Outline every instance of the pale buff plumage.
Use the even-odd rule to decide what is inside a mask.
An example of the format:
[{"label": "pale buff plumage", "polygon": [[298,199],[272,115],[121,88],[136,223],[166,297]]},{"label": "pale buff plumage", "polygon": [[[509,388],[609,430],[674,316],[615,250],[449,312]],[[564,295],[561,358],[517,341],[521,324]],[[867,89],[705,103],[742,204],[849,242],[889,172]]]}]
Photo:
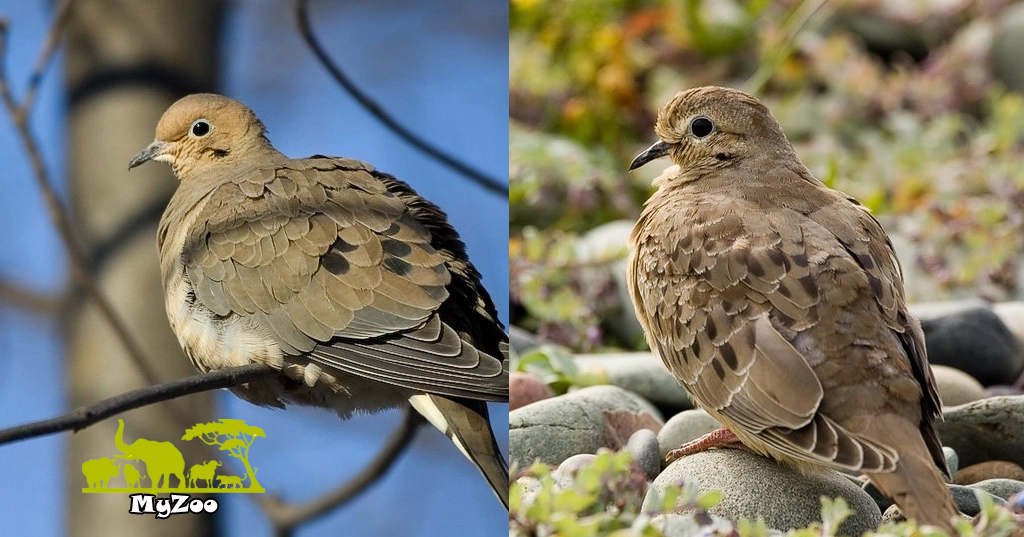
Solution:
[{"label": "pale buff plumage", "polygon": [[169,108],[157,126],[155,141],[131,161],[130,168],[152,159],[170,164],[180,183],[160,222],[158,243],[169,321],[187,355],[202,372],[260,361],[283,371],[281,378],[232,388],[237,395],[255,404],[273,406],[295,403],[332,408],[340,417],[410,404],[443,431],[482,472],[504,505],[508,506],[508,471],[489,426],[485,401],[508,401],[507,338],[490,299],[459,238],[440,209],[418,196],[409,186],[354,159],[319,157],[291,160],[272,147],[256,114],[239,102],[218,95],[201,94],[184,97]]},{"label": "pale buff plumage", "polygon": [[679,169],[662,175],[632,234],[628,287],[649,344],[699,405],[726,426],[749,448],[808,471],[832,468],[864,472],[886,494],[893,498],[910,518],[950,530],[956,510],[938,469],[947,470],[933,423],[940,408],[919,325],[905,307],[901,271],[888,238],[875,218],[851,197],[826,187],[802,164],[769,111],[752,96],[727,88],[703,87],[678,93],[660,112],[656,128],[660,141],[635,159],[630,170],[667,154]]}]

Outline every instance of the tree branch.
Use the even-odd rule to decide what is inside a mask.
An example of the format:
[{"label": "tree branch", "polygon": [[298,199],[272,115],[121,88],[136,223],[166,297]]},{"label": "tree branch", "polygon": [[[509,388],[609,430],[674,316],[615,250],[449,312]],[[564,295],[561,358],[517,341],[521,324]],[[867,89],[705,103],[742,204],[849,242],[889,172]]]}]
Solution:
[{"label": "tree branch", "polygon": [[371,462],[353,478],[336,489],[305,504],[287,504],[273,494],[261,495],[256,499],[264,513],[269,517],[275,528],[275,536],[280,537],[290,536],[297,526],[320,517],[340,505],[350,500],[362,492],[386,472],[404,449],[408,446],[418,428],[423,422],[419,415],[405,407],[402,424],[390,435],[385,445]]},{"label": "tree branch", "polygon": [[12,442],[69,430],[77,431],[109,417],[135,408],[196,393],[235,386],[248,382],[281,374],[266,364],[251,364],[243,366],[228,368],[126,392],[84,407],[80,407],[66,414],[53,418],[0,430],[0,445]]},{"label": "tree branch", "polygon": [[308,0],[296,0],[295,8],[300,34],[318,59],[345,91],[382,124],[410,145],[487,190],[507,198],[509,194],[508,185],[474,168],[430,144],[402,125],[355,85],[347,75],[335,64],[314,35],[309,21]]}]

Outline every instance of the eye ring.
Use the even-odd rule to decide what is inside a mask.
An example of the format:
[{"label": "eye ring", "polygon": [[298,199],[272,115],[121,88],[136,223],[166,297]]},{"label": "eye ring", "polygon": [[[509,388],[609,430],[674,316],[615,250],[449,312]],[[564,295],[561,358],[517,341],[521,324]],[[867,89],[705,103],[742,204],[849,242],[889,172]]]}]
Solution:
[{"label": "eye ring", "polygon": [[194,136],[199,137],[203,137],[210,133],[212,129],[211,125],[207,120],[203,119],[199,119],[194,122],[190,128],[190,133]]},{"label": "eye ring", "polygon": [[705,116],[697,116],[691,120],[689,127],[690,133],[699,139],[705,138],[714,132],[716,127],[713,121],[709,118]]}]

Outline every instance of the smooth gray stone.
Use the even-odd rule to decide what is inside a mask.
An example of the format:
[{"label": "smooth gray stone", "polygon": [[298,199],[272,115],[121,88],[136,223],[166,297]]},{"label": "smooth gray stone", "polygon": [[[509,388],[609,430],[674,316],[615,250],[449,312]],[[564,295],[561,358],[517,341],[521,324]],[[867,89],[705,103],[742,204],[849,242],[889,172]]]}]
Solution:
[{"label": "smooth gray stone", "polygon": [[839,530],[842,535],[859,535],[866,531],[876,529],[880,522],[881,514],[875,502],[849,479],[836,472],[804,474],[795,469],[759,455],[736,449],[714,449],[684,457],[670,464],[652,484],[642,510],[648,513],[655,509],[653,497],[669,485],[678,486],[685,482],[693,482],[701,491],[716,490],[722,492],[722,502],[709,513],[734,521],[744,518],[754,520],[762,516],[768,527],[783,531],[803,527],[820,520],[821,496],[844,498],[855,514],[845,521]]},{"label": "smooth gray stone", "polygon": [[972,517],[980,513],[980,506],[976,494],[985,495],[989,496],[996,505],[1006,505],[1006,500],[980,489],[976,489],[965,486],[952,484],[954,485],[949,485],[951,494],[959,512]]},{"label": "smooth gray stone", "polygon": [[992,460],[1005,460],[1024,466],[1024,416],[1024,395],[992,397],[954,407],[948,407],[943,410],[944,420],[936,420],[936,428],[942,443],[955,450],[959,458],[959,466],[963,468],[981,462]]},{"label": "smooth gray stone", "polygon": [[1000,478],[993,478],[977,482],[966,486],[968,488],[978,489],[986,492],[1004,500],[1007,500],[1014,495],[1024,491],[1024,482],[1012,479]]},{"label": "smooth gray stone", "polygon": [[694,409],[681,412],[670,418],[658,433],[658,439],[661,451],[660,455],[663,461],[669,451],[676,449],[683,445],[717,429],[723,426],[705,411],[701,409]]},{"label": "smooth gray stone", "polygon": [[608,384],[615,385],[638,394],[667,412],[675,412],[695,408],[685,390],[668,371],[659,358],[648,352],[630,352],[624,353],[584,354],[574,356],[580,371],[600,374]]},{"label": "smooth gray stone", "polygon": [[606,411],[626,411],[634,413],[647,413],[660,423],[661,419],[659,411],[641,397],[618,387],[605,385],[588,387],[560,396],[536,402],[509,412],[510,462],[516,463],[521,467],[527,467],[537,460],[550,465],[557,465],[572,455],[583,453],[594,453],[605,445]]},{"label": "smooth gray stone", "polygon": [[661,459],[659,445],[657,435],[649,429],[640,429],[633,433],[630,437],[625,448],[631,453],[634,462],[639,466],[649,481],[655,479],[661,470]]},{"label": "smooth gray stone", "polygon": [[1000,317],[988,305],[961,310],[946,315],[931,317],[920,315],[921,323],[925,338],[929,363],[933,365],[946,365],[966,373],[985,386],[1000,384],[1012,384],[1024,365],[1024,348]]}]

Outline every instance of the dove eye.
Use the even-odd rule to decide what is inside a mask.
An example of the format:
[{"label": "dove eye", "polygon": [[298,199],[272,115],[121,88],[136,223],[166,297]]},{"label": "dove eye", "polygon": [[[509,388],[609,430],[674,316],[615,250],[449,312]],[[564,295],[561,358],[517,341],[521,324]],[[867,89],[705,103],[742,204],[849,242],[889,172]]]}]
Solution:
[{"label": "dove eye", "polygon": [[211,125],[205,120],[201,119],[194,122],[191,127],[191,132],[194,136],[199,137],[203,137],[211,131]]},{"label": "dove eye", "polygon": [[698,138],[703,138],[709,135],[713,132],[715,125],[710,119],[704,116],[698,116],[691,121],[690,126],[690,132]]}]

